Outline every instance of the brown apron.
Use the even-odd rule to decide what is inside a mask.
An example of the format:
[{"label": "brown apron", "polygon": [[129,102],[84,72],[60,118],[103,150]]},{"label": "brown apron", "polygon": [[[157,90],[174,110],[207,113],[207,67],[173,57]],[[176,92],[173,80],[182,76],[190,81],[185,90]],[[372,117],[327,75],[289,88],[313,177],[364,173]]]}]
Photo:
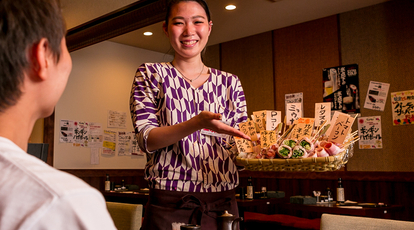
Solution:
[{"label": "brown apron", "polygon": [[217,229],[217,225],[216,218],[221,215],[226,210],[238,218],[238,209],[235,197],[235,190],[233,190],[222,192],[211,192],[207,193],[193,192],[186,192],[168,191],[156,189],[151,189],[148,202],[145,207],[143,224],[141,230],[172,230],[172,223],[196,224],[201,225],[201,230],[212,230]]}]

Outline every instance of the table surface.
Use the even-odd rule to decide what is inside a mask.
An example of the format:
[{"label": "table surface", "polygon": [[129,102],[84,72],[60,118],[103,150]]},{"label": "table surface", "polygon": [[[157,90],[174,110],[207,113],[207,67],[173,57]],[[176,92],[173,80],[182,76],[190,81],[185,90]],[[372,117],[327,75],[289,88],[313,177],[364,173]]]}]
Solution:
[{"label": "table surface", "polygon": [[361,216],[367,217],[386,218],[392,218],[390,214],[403,210],[403,205],[392,205],[376,207],[347,206],[342,206],[335,204],[329,203],[331,204],[321,204],[309,205],[299,204],[285,203],[280,205],[281,208],[293,213],[298,212],[308,212],[321,213],[319,214],[325,213],[346,215]]}]

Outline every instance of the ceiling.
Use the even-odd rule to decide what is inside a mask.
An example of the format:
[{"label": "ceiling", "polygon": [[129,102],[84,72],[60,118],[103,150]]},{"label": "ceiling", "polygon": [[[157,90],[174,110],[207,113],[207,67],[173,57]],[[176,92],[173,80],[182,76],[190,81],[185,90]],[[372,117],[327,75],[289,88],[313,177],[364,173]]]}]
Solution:
[{"label": "ceiling", "polygon": [[[389,0],[206,0],[210,8],[214,25],[209,41],[208,45],[213,45],[289,26],[349,11],[377,4],[388,1]],[[68,29],[75,27],[93,19],[128,5],[137,0],[60,0],[64,17],[66,21]],[[170,49],[169,43],[162,30],[162,22],[113,38],[111,41],[146,49],[160,52],[167,53]],[[237,6],[236,10],[228,11],[223,8],[228,4],[233,4]],[[142,35],[146,31],[150,31],[154,34],[149,37]]]}]

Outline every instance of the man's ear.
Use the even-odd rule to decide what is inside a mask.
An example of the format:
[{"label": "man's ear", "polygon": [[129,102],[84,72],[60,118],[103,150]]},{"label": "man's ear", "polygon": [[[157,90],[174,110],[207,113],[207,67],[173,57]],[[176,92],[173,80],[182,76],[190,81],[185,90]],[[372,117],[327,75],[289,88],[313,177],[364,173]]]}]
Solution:
[{"label": "man's ear", "polygon": [[36,76],[43,80],[47,78],[48,74],[47,75],[49,65],[52,60],[50,57],[51,56],[49,44],[47,39],[46,38],[42,38],[38,43],[33,45],[32,50],[32,55],[31,59],[32,63],[32,69]]}]

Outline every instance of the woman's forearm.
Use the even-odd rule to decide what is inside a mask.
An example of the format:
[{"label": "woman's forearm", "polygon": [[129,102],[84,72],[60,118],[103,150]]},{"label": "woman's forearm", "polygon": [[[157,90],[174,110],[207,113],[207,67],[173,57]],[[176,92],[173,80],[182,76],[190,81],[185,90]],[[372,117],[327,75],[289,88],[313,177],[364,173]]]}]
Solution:
[{"label": "woman's forearm", "polygon": [[155,128],[150,131],[147,140],[147,147],[148,151],[153,151],[158,149],[163,148],[176,143],[183,138],[195,132],[196,131],[204,128],[213,130],[214,131],[220,133],[243,138],[250,140],[250,137],[240,131],[221,122],[221,115],[217,113],[214,113],[206,111],[202,111],[201,113],[187,121],[171,126],[167,126]]},{"label": "woman's forearm", "polygon": [[198,126],[196,119],[193,118],[187,121],[171,126],[158,127],[151,130],[148,136],[147,143],[147,148],[149,151],[153,151],[157,149],[163,148],[178,142],[178,141],[202,128]]}]

